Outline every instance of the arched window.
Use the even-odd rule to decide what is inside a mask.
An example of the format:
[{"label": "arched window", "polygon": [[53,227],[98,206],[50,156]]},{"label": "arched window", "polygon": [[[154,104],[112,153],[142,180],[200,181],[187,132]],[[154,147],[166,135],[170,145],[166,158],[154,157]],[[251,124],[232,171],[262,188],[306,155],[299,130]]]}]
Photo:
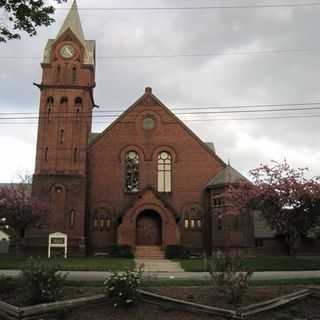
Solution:
[{"label": "arched window", "polygon": [[172,190],[171,182],[172,168],[172,159],[171,154],[165,151],[163,151],[159,153],[158,158],[158,169],[157,167],[158,175],[158,179],[157,183],[158,187],[158,192],[171,192]]},{"label": "arched window", "polygon": [[125,170],[125,190],[128,192],[138,192],[139,190],[139,155],[137,152],[133,151],[129,151],[126,155]]},{"label": "arched window", "polygon": [[96,231],[103,231],[110,230],[111,228],[111,209],[109,208],[102,207],[97,209],[96,209],[95,213],[93,217],[93,226]]},{"label": "arched window", "polygon": [[69,213],[69,228],[72,229],[74,228],[75,222],[75,210],[71,210]]},{"label": "arched window", "polygon": [[62,97],[61,98],[60,102],[61,106],[66,106],[68,103],[68,98],[64,96]]},{"label": "arched window", "polygon": [[93,226],[95,230],[99,230],[99,220],[97,215],[95,215],[93,221]]},{"label": "arched window", "polygon": [[191,206],[186,209],[184,215],[184,225],[185,229],[189,229],[194,230],[198,229],[198,230],[202,229],[202,224],[203,226],[202,219],[202,211],[196,206]]},{"label": "arched window", "polygon": [[48,108],[52,108],[54,104],[54,98],[52,96],[48,96],[50,97],[47,97],[46,103],[46,107]]},{"label": "arched window", "polygon": [[76,112],[80,112],[82,108],[83,103],[82,102],[82,98],[80,97],[76,97],[75,100],[75,104]]}]

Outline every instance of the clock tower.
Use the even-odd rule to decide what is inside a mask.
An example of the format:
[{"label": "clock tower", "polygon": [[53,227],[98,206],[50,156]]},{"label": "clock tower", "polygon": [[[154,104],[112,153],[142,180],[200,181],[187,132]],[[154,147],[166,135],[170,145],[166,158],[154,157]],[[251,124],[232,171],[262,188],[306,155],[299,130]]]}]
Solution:
[{"label": "clock tower", "polygon": [[41,84],[35,84],[40,90],[40,104],[35,172],[33,182],[33,196],[38,198],[50,204],[50,213],[45,226],[37,233],[33,232],[32,236],[38,234],[39,239],[29,239],[30,246],[36,242],[46,246],[49,232],[62,232],[67,234],[69,245],[76,251],[81,251],[85,248],[86,188],[87,146],[92,124],[92,110],[95,106],[93,92],[95,85],[95,41],[86,40],[83,31],[76,1],[75,0],[56,38],[48,41],[44,51],[44,57],[41,65],[43,72]]}]

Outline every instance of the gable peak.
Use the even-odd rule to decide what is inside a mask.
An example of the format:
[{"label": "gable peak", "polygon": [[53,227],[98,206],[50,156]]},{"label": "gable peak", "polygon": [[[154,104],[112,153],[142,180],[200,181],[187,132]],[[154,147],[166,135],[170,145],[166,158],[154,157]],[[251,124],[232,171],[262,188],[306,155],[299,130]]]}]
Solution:
[{"label": "gable peak", "polygon": [[74,0],[72,5],[69,11],[59,32],[58,31],[57,39],[65,32],[66,32],[69,28],[83,45],[85,42],[84,32],[83,31],[80,17],[77,2],[78,1]]},{"label": "gable peak", "polygon": [[146,87],[145,89],[145,93],[148,94],[152,94],[152,88],[150,87]]}]

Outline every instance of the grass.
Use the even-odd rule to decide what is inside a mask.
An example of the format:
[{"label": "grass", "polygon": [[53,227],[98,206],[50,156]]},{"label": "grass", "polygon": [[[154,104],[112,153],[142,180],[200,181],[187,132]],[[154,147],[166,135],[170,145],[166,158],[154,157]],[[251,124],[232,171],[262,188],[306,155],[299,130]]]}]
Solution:
[{"label": "grass", "polygon": [[[54,259],[61,265],[61,269],[67,271],[114,271],[118,270],[120,271],[134,268],[135,264],[133,259],[118,258],[102,257],[72,257],[67,259],[61,258]],[[28,258],[18,257],[0,257],[0,269],[22,269],[26,262]],[[46,258],[39,258],[45,260],[49,260]]]},{"label": "grass", "polygon": [[[210,281],[206,280],[184,279],[161,279],[159,280],[144,280],[142,284],[142,288],[155,287],[196,287],[209,286],[211,285]],[[250,286],[282,286],[302,285],[311,286],[320,285],[320,278],[308,278],[304,279],[291,279],[269,280],[250,280]],[[82,286],[91,287],[102,287],[104,286],[102,281],[67,281],[67,286],[76,287],[84,287]]]},{"label": "grass", "polygon": [[[280,256],[264,257],[252,257],[244,258],[243,261],[244,265],[248,268],[255,271],[301,271],[320,270],[320,257],[300,257]],[[184,259],[180,260],[182,267],[185,271],[192,272],[197,272],[206,271],[205,263],[203,259]]]}]

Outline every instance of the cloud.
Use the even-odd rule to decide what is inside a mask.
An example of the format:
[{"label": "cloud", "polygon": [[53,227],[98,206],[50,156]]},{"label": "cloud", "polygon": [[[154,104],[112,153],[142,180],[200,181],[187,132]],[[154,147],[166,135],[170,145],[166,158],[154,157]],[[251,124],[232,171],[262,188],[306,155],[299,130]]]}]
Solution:
[{"label": "cloud", "polygon": [[[300,53],[243,55],[216,55],[203,57],[113,60],[98,59],[96,73],[97,87],[95,91],[96,104],[102,105],[100,110],[123,110],[132,104],[144,91],[145,86],[153,86],[153,91],[168,107],[185,106],[247,105],[320,101],[319,85],[320,81],[320,62],[317,51]],[[320,25],[318,18],[320,7],[249,9],[235,10],[148,12],[122,12],[81,11],[83,26],[87,38],[97,40],[97,57],[132,55],[160,55],[220,52],[229,53],[280,49],[319,48],[318,32]],[[211,122],[190,121],[186,123],[202,140],[215,142],[218,154],[226,161],[229,157],[233,165],[243,173],[262,162],[286,158],[293,166],[308,166],[313,174],[320,174],[320,165],[317,141],[320,134],[319,118],[252,120],[215,120],[250,116],[246,115],[210,115]],[[39,91],[31,83],[41,81],[41,59],[17,60],[0,60],[0,109],[4,112],[37,112],[39,103]],[[1,160],[0,181],[9,181],[22,167],[33,171],[36,143],[36,123],[27,125],[5,125],[0,123],[1,145],[5,157]],[[40,28],[38,36],[31,38],[25,37],[20,41],[13,41],[1,45],[1,56],[22,56],[41,57],[48,38],[54,38],[66,14],[66,10],[57,10],[57,23],[49,28]],[[183,6],[187,3],[178,1],[140,1],[138,6]],[[101,0],[78,0],[79,7],[102,7]],[[103,1],[103,7],[120,6],[118,1]],[[121,6],[137,6],[137,1],[121,1]],[[23,162],[17,156],[16,150],[24,151]],[[104,128],[103,124],[95,124],[95,130]],[[319,111],[304,112],[320,115]],[[204,6],[212,1],[201,1]],[[188,6],[197,5],[187,1]],[[282,112],[273,115],[287,115]],[[230,5],[238,3],[230,0]]]}]

